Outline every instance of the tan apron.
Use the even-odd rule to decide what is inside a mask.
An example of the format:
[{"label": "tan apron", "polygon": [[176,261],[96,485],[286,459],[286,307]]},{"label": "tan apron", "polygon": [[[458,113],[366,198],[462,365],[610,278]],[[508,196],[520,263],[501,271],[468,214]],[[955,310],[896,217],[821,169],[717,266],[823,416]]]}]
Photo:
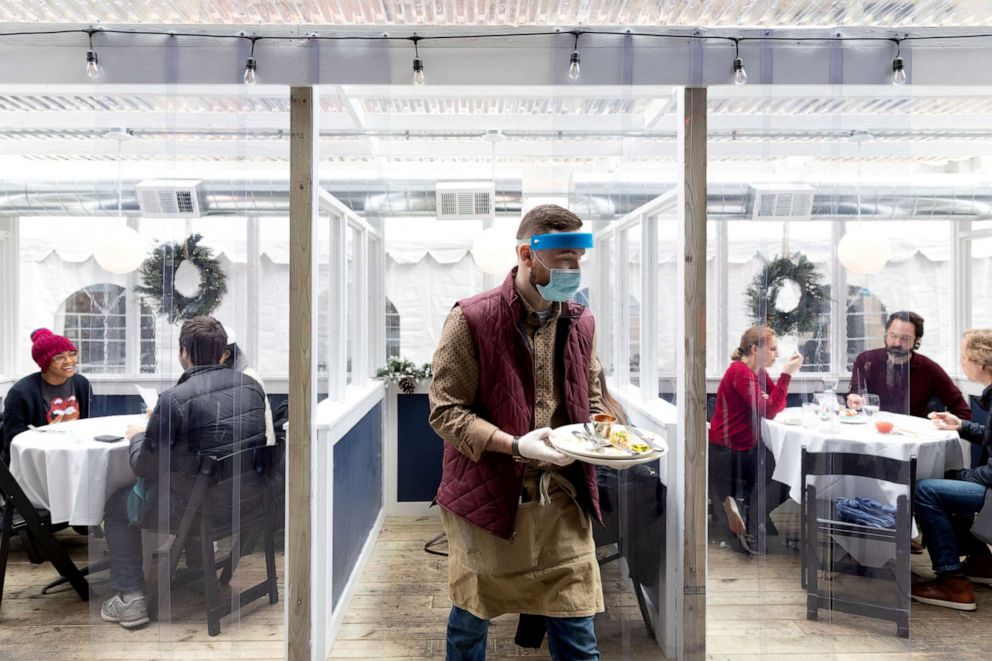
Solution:
[{"label": "tan apron", "polygon": [[442,520],[449,544],[449,594],[453,604],[483,619],[490,619],[505,613],[524,613],[557,617],[586,617],[604,610],[599,566],[596,559],[590,517],[576,502],[574,486],[557,472],[528,469],[524,480],[525,488],[535,499],[519,505],[514,536],[510,541],[495,537],[442,509]]}]

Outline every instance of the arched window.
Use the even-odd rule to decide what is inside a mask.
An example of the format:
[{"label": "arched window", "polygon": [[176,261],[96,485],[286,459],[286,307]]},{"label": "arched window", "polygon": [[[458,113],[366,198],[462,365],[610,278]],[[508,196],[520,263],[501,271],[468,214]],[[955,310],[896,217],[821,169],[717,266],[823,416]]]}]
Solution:
[{"label": "arched window", "polygon": [[[125,288],[116,284],[103,283],[88,286],[73,293],[60,306],[58,316],[62,333],[74,342],[79,352],[79,365],[81,370],[97,373],[125,373],[127,369],[127,343],[126,339],[127,321],[127,300]],[[150,308],[141,303],[140,326],[140,372],[152,374],[155,370],[155,320]]]},{"label": "arched window", "polygon": [[385,304],[386,305],[385,316],[386,358],[400,357],[400,315],[394,304],[387,298]]}]

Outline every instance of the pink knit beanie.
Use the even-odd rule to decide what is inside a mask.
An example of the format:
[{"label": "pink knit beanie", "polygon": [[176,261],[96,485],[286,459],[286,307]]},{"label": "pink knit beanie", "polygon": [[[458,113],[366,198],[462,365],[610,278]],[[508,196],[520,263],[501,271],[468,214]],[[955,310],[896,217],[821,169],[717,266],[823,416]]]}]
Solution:
[{"label": "pink knit beanie", "polygon": [[64,352],[77,351],[76,347],[67,337],[55,334],[47,328],[39,328],[31,333],[32,347],[32,357],[43,372],[47,370],[54,356]]}]

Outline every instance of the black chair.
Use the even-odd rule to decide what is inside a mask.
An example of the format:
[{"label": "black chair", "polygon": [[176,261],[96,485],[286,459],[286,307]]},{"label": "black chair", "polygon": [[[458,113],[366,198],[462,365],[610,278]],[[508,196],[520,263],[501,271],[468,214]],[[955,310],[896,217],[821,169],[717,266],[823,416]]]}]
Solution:
[{"label": "black chair", "polygon": [[54,537],[54,531],[66,527],[64,523],[57,526],[52,524],[48,511],[34,507],[12,475],[7,465],[0,461],[0,504],[2,508],[2,532],[0,536],[0,601],[1,605],[11,536],[15,533],[19,534],[31,563],[40,564],[47,558],[65,580],[69,582],[83,601],[88,601],[91,593],[90,588],[83,574]]},{"label": "black chair", "polygon": [[[276,520],[273,494],[269,486],[272,461],[259,458],[274,449],[264,447],[246,449],[223,456],[203,456],[188,500],[174,531],[174,538],[165,553],[157,553],[148,573],[147,601],[151,615],[158,616],[158,588],[171,585],[182,552],[193,544],[199,545],[209,636],[220,634],[220,619],[267,594],[270,604],[278,603],[277,578],[275,560],[275,530]],[[249,534],[256,529],[262,532],[267,573],[264,580],[223,601],[219,597],[219,587],[228,585],[237,567],[242,550],[242,534]],[[232,538],[230,555],[218,560],[215,556],[214,542],[228,537]],[[258,466],[267,468],[261,475]]]},{"label": "black chair", "polygon": [[[801,556],[802,583],[807,590],[807,618],[816,621],[820,608],[893,621],[900,637],[908,637],[911,599],[910,548],[911,544],[912,498],[915,486],[916,457],[907,461],[861,454],[839,453],[808,453],[804,447],[802,451]],[[880,528],[841,521],[836,514],[834,500],[819,498],[815,484],[809,484],[808,476],[858,476],[906,486],[906,494],[898,496],[896,506],[895,528]],[[881,567],[875,568],[859,564],[845,553],[836,540],[837,536],[860,540],[867,544],[893,544],[896,554]],[[838,595],[834,583],[840,580],[838,574],[849,575],[895,583],[895,599],[883,600],[886,592],[873,589],[852,590],[852,594]]]},{"label": "black chair", "polygon": [[653,639],[656,635],[649,600],[656,605],[660,602],[661,576],[666,535],[665,511],[667,490],[658,475],[656,461],[620,471],[602,466],[596,466],[597,483],[599,488],[600,508],[606,528],[593,524],[593,536],[596,547],[616,544],[618,552],[599,561],[600,566],[623,557],[626,561],[635,596],[648,634]]}]

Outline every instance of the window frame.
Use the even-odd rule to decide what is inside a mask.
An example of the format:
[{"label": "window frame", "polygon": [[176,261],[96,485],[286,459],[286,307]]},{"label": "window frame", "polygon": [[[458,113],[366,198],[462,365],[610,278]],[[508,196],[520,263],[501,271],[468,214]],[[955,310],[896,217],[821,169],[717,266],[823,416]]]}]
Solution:
[{"label": "window frame", "polygon": [[[383,360],[384,351],[385,299],[385,279],[381,268],[384,263],[384,242],[381,232],[325,191],[318,189],[319,213],[329,219],[329,239],[330,253],[327,286],[329,292],[330,322],[326,340],[328,360],[327,389],[329,400],[338,401],[344,399],[348,388],[365,388],[374,375],[374,366]],[[347,271],[349,267],[347,249],[347,234],[354,230],[356,238],[351,266],[354,279],[353,287],[347,287]],[[347,369],[349,357],[352,362],[352,377],[349,384]],[[352,356],[348,355],[348,335],[354,338],[352,345]],[[351,302],[355,304],[354,314],[348,314]],[[344,314],[333,314],[334,310],[346,311]]]}]

